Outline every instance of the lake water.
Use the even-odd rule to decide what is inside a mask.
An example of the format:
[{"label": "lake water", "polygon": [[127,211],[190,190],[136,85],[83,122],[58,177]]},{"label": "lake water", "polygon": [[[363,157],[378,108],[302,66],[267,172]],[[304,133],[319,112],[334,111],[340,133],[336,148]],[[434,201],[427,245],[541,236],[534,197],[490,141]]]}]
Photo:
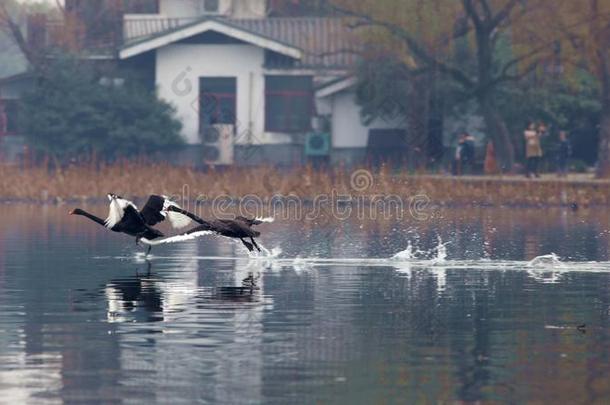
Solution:
[{"label": "lake water", "polygon": [[[0,205],[0,404],[102,403],[329,404],[496,402],[610,403],[610,227],[607,210],[542,210],[492,209],[439,211],[425,221],[280,221],[260,226],[269,257],[250,258],[244,248],[230,240],[208,237],[195,242],[155,248],[147,261],[131,238],[113,234],[82,218],[68,217],[66,207],[16,206]],[[90,206],[90,210],[105,216],[105,206]]]}]

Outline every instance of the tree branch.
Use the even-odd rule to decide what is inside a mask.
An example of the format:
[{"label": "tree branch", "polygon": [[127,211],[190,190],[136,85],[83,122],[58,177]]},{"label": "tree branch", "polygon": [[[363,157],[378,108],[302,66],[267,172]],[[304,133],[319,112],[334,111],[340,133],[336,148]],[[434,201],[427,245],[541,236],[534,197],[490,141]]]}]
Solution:
[{"label": "tree branch", "polygon": [[34,66],[36,62],[36,57],[30,48],[24,35],[23,34],[19,25],[13,18],[7,8],[6,3],[0,3],[0,22],[3,22],[4,30],[23,54],[28,61]]},{"label": "tree branch", "polygon": [[490,6],[487,0],[479,0],[479,2],[482,6],[485,14],[486,20],[490,21],[493,17],[492,11]]},{"label": "tree branch", "polygon": [[492,29],[496,27],[509,17],[514,8],[523,0],[509,0],[505,6],[496,14],[496,16],[492,18],[491,23],[491,27]]},{"label": "tree branch", "polygon": [[538,66],[540,62],[539,60],[536,60],[531,63],[521,73],[512,75],[507,72],[504,72],[492,81],[489,85],[494,86],[504,82],[515,81],[519,81],[528,75],[535,70]]},{"label": "tree branch", "polygon": [[431,68],[450,76],[465,87],[472,87],[476,84],[466,74],[458,68],[441,61],[432,55],[407,31],[395,24],[378,20],[368,15],[350,10],[331,5],[335,11],[344,15],[357,18],[359,20],[351,26],[354,27],[378,27],[383,28],[404,42],[414,57],[420,60],[426,64]]},{"label": "tree branch", "polygon": [[467,14],[473,22],[473,23],[475,27],[476,31],[482,31],[484,27],[483,28],[483,23],[475,8],[473,2],[472,4],[472,0],[462,0],[463,7]]}]

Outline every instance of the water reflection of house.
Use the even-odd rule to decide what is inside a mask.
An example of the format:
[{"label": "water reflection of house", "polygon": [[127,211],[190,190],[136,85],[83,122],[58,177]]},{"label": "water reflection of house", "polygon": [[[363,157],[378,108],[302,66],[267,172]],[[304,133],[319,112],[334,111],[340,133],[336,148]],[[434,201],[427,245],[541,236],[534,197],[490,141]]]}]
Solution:
[{"label": "water reflection of house", "polygon": [[[405,127],[399,118],[393,122],[377,121],[367,124],[362,122],[354,91],[355,79],[350,76],[356,63],[359,41],[343,19],[330,17],[272,17],[267,0],[232,0],[200,1],[160,0],[132,2],[117,18],[122,19],[122,32],[113,37],[111,30],[117,24],[108,24],[100,35],[99,21],[89,21],[86,36],[90,43],[89,58],[100,63],[111,62],[123,67],[137,69],[151,88],[157,88],[159,96],[175,106],[178,118],[183,122],[182,135],[189,145],[179,160],[186,163],[249,164],[267,163],[284,164],[298,164],[310,159],[317,161],[340,160],[351,162],[365,158],[402,157],[400,149],[405,147]],[[90,2],[66,0],[66,8],[77,13]],[[49,22],[46,36],[51,39],[59,23]]]}]

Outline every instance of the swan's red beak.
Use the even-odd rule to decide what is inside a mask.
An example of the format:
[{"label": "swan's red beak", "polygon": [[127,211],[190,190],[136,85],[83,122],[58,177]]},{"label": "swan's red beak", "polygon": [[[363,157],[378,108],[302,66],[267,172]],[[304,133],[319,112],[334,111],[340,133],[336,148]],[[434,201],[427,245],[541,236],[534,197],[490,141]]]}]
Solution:
[{"label": "swan's red beak", "polygon": [[68,214],[70,215],[74,215],[75,213],[74,209],[73,211],[72,209],[71,212],[70,210]]}]

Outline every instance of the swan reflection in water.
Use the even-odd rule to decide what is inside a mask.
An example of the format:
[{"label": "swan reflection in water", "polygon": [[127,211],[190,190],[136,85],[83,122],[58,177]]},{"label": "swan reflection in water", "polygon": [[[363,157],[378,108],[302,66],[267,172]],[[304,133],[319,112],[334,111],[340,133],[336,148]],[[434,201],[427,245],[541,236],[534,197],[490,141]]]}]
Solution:
[{"label": "swan reflection in water", "polygon": [[241,285],[236,286],[202,287],[198,286],[197,262],[193,261],[192,266],[185,266],[181,268],[179,279],[174,278],[170,280],[154,273],[152,263],[147,260],[145,272],[138,271],[134,276],[114,279],[104,285],[103,290],[107,303],[107,321],[115,323],[133,322],[137,323],[169,321],[176,319],[177,315],[186,311],[198,302],[222,304],[241,303],[257,303],[261,301],[260,273],[249,271],[246,276],[236,274],[237,278],[242,278]]},{"label": "swan reflection in water", "polygon": [[164,320],[163,313],[163,296],[158,284],[163,281],[152,274],[152,264],[147,261],[147,273],[144,275],[137,274],[132,277],[116,279],[112,280],[105,285],[104,291],[108,305],[107,310],[107,317],[109,322],[156,322]]},{"label": "swan reflection in water", "polygon": [[232,302],[255,302],[259,300],[259,296],[260,288],[258,284],[260,277],[260,273],[254,273],[250,272],[247,277],[242,280],[242,286],[227,286],[215,288],[211,298],[223,301]]}]

